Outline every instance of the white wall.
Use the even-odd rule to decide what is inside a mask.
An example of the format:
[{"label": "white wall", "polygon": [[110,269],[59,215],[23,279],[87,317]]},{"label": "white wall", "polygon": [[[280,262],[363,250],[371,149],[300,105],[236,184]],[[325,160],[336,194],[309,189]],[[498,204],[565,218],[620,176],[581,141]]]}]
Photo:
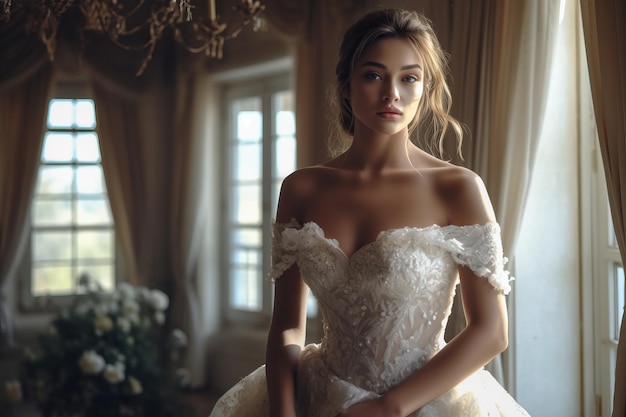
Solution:
[{"label": "white wall", "polygon": [[514,343],[515,355],[514,381],[517,399],[533,417],[566,417],[581,416],[581,359],[579,233],[579,189],[576,57],[575,50],[575,7],[567,7],[561,26],[555,58],[545,121],[526,209],[515,257],[515,303],[514,307],[515,335]]}]

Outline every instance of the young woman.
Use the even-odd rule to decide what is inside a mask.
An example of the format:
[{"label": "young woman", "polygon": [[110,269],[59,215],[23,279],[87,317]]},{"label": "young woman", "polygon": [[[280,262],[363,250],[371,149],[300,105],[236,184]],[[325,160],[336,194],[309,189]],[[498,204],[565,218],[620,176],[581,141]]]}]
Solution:
[{"label": "young woman", "polygon": [[[443,417],[524,416],[528,415],[482,367],[507,347],[507,317],[504,295],[510,290],[508,272],[504,271],[499,227],[481,179],[469,170],[442,161],[410,142],[410,133],[417,125],[440,149],[447,127],[452,127],[460,143],[463,130],[448,113],[450,97],[445,78],[446,58],[428,21],[414,11],[378,10],[363,17],[345,33],[336,70],[340,125],[353,138],[347,150],[325,164],[297,170],[283,182],[274,232],[272,278],[275,282],[274,314],[267,344],[267,364],[251,374],[224,395],[213,410],[213,416],[332,417],[387,417],[400,416]],[[305,345],[306,301],[310,289],[315,294],[323,320],[324,335],[320,344]],[[459,280],[467,322],[466,328],[446,345],[442,337]]]}]

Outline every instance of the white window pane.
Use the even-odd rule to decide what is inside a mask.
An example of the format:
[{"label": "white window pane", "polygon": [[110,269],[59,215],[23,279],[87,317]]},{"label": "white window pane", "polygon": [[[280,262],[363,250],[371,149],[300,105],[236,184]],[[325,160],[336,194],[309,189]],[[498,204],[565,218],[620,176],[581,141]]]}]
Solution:
[{"label": "white window pane", "polygon": [[101,194],[105,193],[104,178],[101,166],[97,165],[98,166],[86,166],[78,167],[76,176],[77,186],[77,193],[82,194]]},{"label": "white window pane", "polygon": [[31,290],[34,296],[55,295],[59,295],[72,293],[74,288],[74,280],[72,278],[72,267],[68,264],[59,264],[61,265],[45,266],[34,266],[31,271],[32,277]]},{"label": "white window pane", "polygon": [[62,100],[56,99],[50,101],[48,113],[48,121],[47,123],[49,128],[68,128],[72,126],[74,115],[74,106],[72,100]]},{"label": "white window pane", "polygon": [[307,312],[307,317],[312,318],[317,316],[318,310],[318,306],[317,301],[310,291],[307,300],[307,304],[306,308]]},{"label": "white window pane", "polygon": [[262,243],[262,229],[239,228],[235,228],[232,233],[232,241],[233,245],[238,246],[249,246],[260,247]]},{"label": "white window pane", "polygon": [[36,194],[70,194],[72,190],[73,174],[72,168],[67,166],[58,167],[44,166],[40,166],[36,190]]},{"label": "white window pane", "polygon": [[59,232],[36,231],[32,237],[32,257],[34,262],[49,261],[70,260],[72,256],[72,247],[71,232],[67,231]]},{"label": "white window pane", "polygon": [[247,143],[245,144],[240,144],[236,147],[234,155],[234,179],[239,180],[261,180],[262,154],[262,148],[260,143]]},{"label": "white window pane", "polygon": [[88,133],[82,133],[77,135],[76,152],[76,157],[77,161],[82,162],[100,162],[100,151],[98,142],[98,138],[96,134],[92,132]]},{"label": "white window pane", "polygon": [[233,258],[238,261],[231,265],[231,277],[230,284],[231,306],[235,308],[256,311],[260,311],[262,304],[262,290],[261,286],[262,280],[262,272],[260,262],[260,254],[258,249],[237,249],[233,251]]},{"label": "white window pane", "polygon": [[80,128],[84,128],[93,129],[96,125],[94,104],[93,100],[86,100],[77,100],[75,110],[76,110],[75,115],[76,119],[75,120],[76,126]]},{"label": "white window pane", "polygon": [[261,224],[261,186],[257,184],[252,185],[240,185],[233,188],[233,208],[234,222],[242,224]]},{"label": "white window pane", "polygon": [[33,217],[32,221],[34,226],[49,226],[70,225],[72,221],[72,216],[71,201],[67,200],[63,200],[55,201],[36,199],[33,204]]},{"label": "white window pane", "polygon": [[295,117],[294,112],[290,111],[282,110],[276,113],[276,130],[275,134],[278,136],[295,136]]},{"label": "white window pane", "polygon": [[77,217],[76,221],[78,225],[112,225],[112,220],[108,200],[102,198],[100,199],[81,199],[77,200]]},{"label": "white window pane", "polygon": [[73,158],[73,136],[69,133],[52,133],[48,132],[45,136],[43,145],[42,162],[70,162]]},{"label": "white window pane", "polygon": [[103,231],[81,231],[77,232],[77,257],[79,260],[84,259],[113,259],[113,247],[112,230],[105,230]]},{"label": "white window pane", "polygon": [[296,141],[294,136],[281,136],[276,139],[275,162],[275,169],[274,167],[275,176],[281,179],[281,180],[291,173],[296,169]]},{"label": "white window pane", "polygon": [[614,264],[615,272],[614,274],[615,278],[615,325],[613,331],[613,336],[616,341],[619,340],[620,327],[622,322],[622,318],[624,313],[625,301],[625,282],[624,267],[618,264]]},{"label": "white window pane", "polygon": [[237,127],[236,136],[239,141],[244,142],[259,142],[262,136],[262,113],[258,111],[242,111],[237,114]]}]

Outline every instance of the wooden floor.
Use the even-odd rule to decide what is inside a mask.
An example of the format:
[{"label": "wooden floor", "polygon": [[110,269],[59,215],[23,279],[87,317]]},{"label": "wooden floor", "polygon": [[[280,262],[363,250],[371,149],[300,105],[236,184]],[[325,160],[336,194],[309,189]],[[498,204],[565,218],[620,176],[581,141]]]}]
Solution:
[{"label": "wooden floor", "polygon": [[[206,391],[196,391],[192,392],[184,392],[180,393],[180,398],[183,405],[176,417],[208,417],[217,399],[216,395]],[[31,404],[23,404],[8,407],[0,405],[0,417],[41,417],[41,413]]]},{"label": "wooden floor", "polygon": [[191,411],[192,417],[208,417],[209,414],[218,398],[215,394],[205,391],[195,391],[197,392],[185,393],[181,393],[181,398],[182,402],[188,405]]}]

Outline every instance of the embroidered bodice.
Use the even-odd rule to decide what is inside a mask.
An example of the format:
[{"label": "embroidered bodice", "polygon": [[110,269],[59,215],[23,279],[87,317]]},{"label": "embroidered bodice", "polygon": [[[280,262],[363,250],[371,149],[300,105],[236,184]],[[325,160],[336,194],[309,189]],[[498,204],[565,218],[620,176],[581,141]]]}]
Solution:
[{"label": "embroidered bodice", "polygon": [[409,227],[382,231],[376,240],[361,248],[350,257],[346,256],[335,240],[326,238],[324,232],[316,223],[310,222],[301,226],[293,221],[288,224],[274,224],[272,253],[273,263],[271,279],[278,279],[293,263],[297,264],[305,282],[316,297],[323,322],[323,336],[317,357],[324,362],[325,367],[338,377],[366,390],[381,393],[399,382],[430,359],[444,344],[443,336],[458,280],[458,265],[467,265],[478,277],[487,278],[496,291],[510,292],[509,276],[503,267],[506,260],[502,254],[499,225],[494,223],[469,226],[431,226],[423,228]]}]

